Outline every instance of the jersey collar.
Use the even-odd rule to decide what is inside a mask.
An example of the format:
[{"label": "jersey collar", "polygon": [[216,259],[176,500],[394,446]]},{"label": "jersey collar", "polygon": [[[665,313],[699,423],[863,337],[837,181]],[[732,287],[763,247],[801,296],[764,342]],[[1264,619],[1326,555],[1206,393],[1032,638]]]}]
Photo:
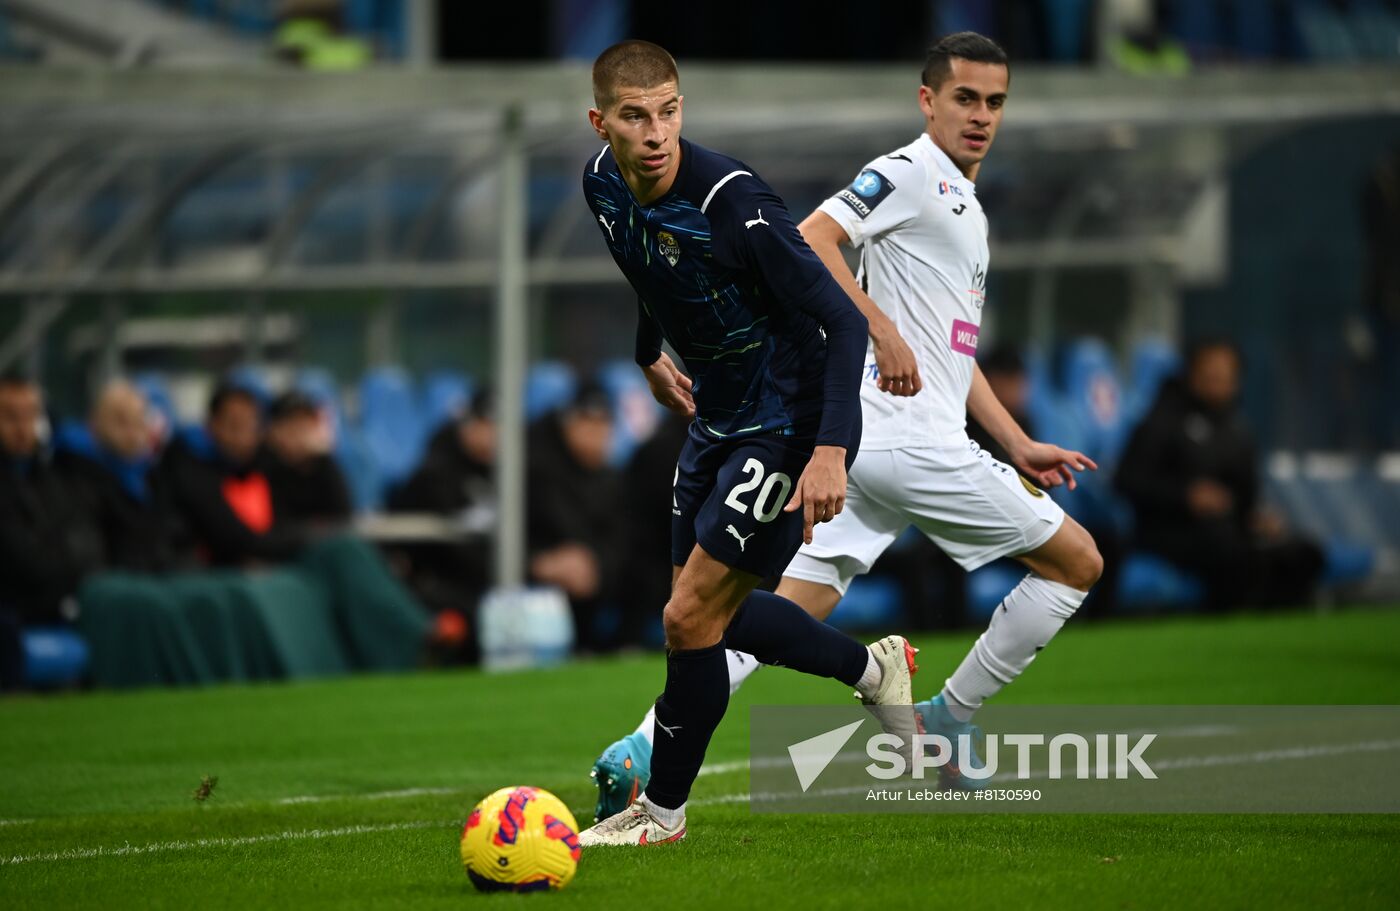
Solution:
[{"label": "jersey collar", "polygon": [[964,175],[948,155],[934,142],[927,132],[920,133],[920,141],[929,155],[936,161],[944,177],[963,181],[975,190],[975,183]]}]

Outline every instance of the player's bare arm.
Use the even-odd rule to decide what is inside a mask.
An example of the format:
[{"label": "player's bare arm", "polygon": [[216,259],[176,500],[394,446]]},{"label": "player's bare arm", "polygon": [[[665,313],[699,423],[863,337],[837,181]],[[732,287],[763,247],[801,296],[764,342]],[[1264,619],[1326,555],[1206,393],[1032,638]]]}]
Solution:
[{"label": "player's bare arm", "polygon": [[860,286],[841,253],[840,248],[851,241],[842,226],[824,212],[815,211],[798,226],[802,236],[868,321],[879,375],[877,380],[880,390],[896,396],[913,396],[922,389],[916,358],[892,322]]},{"label": "player's bare arm", "polygon": [[1098,466],[1085,454],[1031,439],[996,397],[980,368],[974,364],[971,385],[967,401],[967,412],[992,435],[1005,449],[1016,467],[1043,487],[1067,486],[1072,491],[1077,485],[1073,471],[1096,470]]}]

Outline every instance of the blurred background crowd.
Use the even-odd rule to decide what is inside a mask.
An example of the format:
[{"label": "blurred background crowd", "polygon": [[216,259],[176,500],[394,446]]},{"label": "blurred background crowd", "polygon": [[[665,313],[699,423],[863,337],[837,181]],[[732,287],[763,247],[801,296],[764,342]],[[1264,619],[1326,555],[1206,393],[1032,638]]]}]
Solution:
[{"label": "blurred background crowd", "polygon": [[[577,171],[597,150],[586,124],[588,59],[614,39],[637,34],[667,45],[681,61],[689,137],[744,157],[802,214],[920,126],[911,98],[923,48],[934,35],[967,27],[995,36],[1013,55],[1012,104],[977,188],[993,232],[981,362],[996,393],[1034,435],[1090,453],[1101,470],[1058,501],[1096,536],[1108,568],[1084,612],[1091,617],[1395,600],[1400,588],[1400,6],[1390,0],[1034,0],[990,2],[705,4],[703,10],[608,0],[538,0],[506,5],[390,0],[0,0],[0,673],[5,687],[194,683],[485,661],[532,635],[590,654],[657,645],[669,578],[669,489],[685,425],[656,408],[629,357],[635,307],[578,199]],[[832,621],[851,628],[979,627],[1021,574],[1007,563],[966,574],[911,532],[850,592]],[[505,571],[551,598],[521,607],[492,599]],[[501,487],[503,459],[518,471],[519,496]]]}]

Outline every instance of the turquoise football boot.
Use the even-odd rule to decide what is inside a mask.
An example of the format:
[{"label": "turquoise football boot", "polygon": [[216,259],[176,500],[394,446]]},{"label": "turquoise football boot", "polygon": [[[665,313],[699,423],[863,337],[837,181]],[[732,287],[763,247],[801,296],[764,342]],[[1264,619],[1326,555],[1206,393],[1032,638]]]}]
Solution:
[{"label": "turquoise football boot", "polygon": [[625,810],[642,794],[649,780],[652,745],[640,732],[635,732],[609,746],[596,761],[590,774],[598,788],[598,800],[595,811],[595,822],[600,822]]},{"label": "turquoise football boot", "polygon": [[[962,769],[969,766],[980,769],[985,765],[976,748],[976,741],[982,738],[982,730],[970,722],[960,722],[949,712],[941,693],[928,701],[915,705],[923,720],[926,734],[940,734],[948,738],[953,748],[952,760],[939,768],[940,784],[944,790],[980,790],[987,786],[986,779],[973,779],[962,773]],[[962,756],[958,737],[962,734],[970,735],[968,754]]]}]

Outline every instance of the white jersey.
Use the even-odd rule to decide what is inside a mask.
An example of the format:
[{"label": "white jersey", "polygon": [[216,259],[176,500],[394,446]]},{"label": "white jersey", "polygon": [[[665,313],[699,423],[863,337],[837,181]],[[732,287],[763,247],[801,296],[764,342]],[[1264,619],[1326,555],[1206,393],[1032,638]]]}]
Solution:
[{"label": "white jersey", "polygon": [[966,405],[977,348],[989,258],[987,221],[975,194],[975,187],[925,133],[912,143],[868,163],[850,186],[823,202],[819,209],[837,221],[861,254],[860,282],[872,299],[892,321],[915,355],[924,388],[914,397],[896,397],[878,390],[873,347],[868,347],[866,372],[861,387],[863,422],[861,450],[886,450],[907,447],[947,445],[965,438]]}]

